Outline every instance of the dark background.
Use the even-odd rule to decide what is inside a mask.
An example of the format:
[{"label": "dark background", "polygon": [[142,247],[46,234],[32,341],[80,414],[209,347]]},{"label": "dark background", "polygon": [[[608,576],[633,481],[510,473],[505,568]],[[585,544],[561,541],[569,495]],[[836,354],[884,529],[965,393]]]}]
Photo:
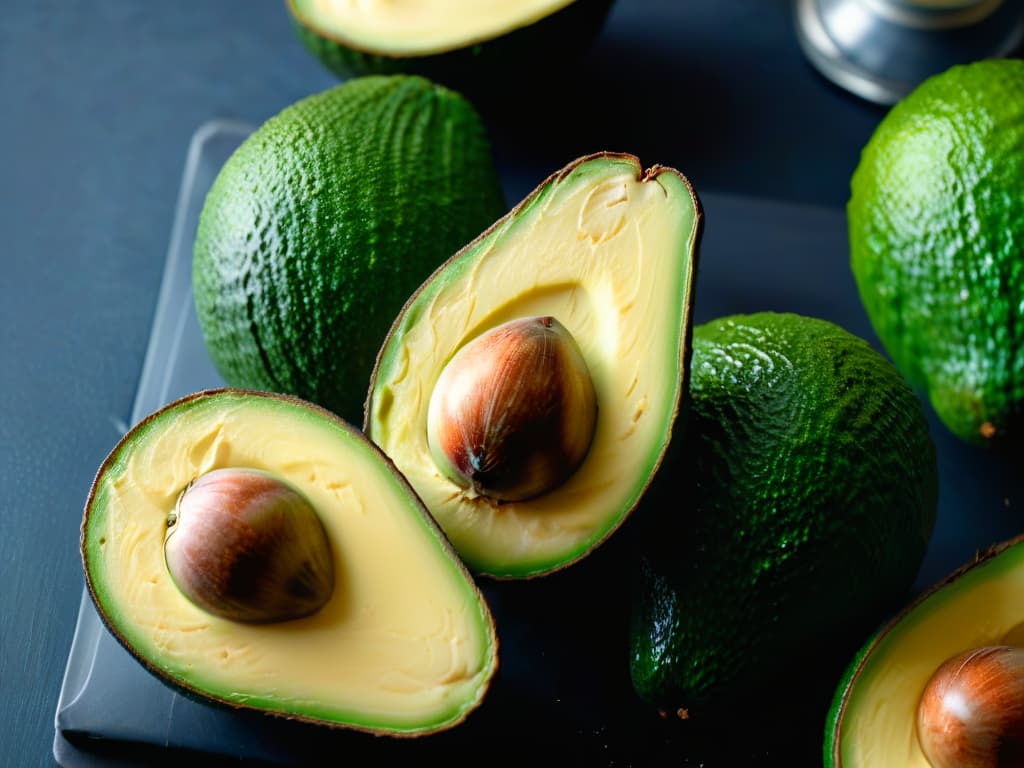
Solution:
[{"label": "dark background", "polygon": [[[214,117],[231,117],[257,124],[297,99],[337,82],[296,42],[282,0],[179,0],[175,2],[41,0],[4,4],[0,31],[0,499],[0,765],[52,765],[53,717],[83,582],[77,545],[81,509],[94,472],[118,438],[129,416],[154,312],[187,145],[197,126]],[[646,163],[677,166],[703,192],[762,197],[840,208],[846,200],[850,173],[883,110],[840,91],[814,72],[797,47],[789,3],[780,0],[618,0],[595,47],[557,99],[520,97],[515,119],[492,127],[499,166],[539,180],[581,154],[599,150],[633,151]]]}]

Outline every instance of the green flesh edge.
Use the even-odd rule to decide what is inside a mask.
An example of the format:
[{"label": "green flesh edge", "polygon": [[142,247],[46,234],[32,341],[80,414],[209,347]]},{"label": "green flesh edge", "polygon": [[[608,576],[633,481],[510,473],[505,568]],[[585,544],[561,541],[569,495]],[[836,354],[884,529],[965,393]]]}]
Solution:
[{"label": "green flesh edge", "polygon": [[[414,736],[444,730],[462,721],[480,703],[497,666],[497,640],[488,606],[454,551],[409,486],[382,453],[355,428],[323,409],[293,397],[233,389],[200,392],[172,403],[143,420],[114,448],[96,476],[83,521],[81,547],[88,590],[103,622],[127,651],[162,681],[190,697],[231,707],[250,709],[330,727],[343,727],[377,734]],[[172,656],[163,654],[151,637],[140,629],[130,606],[121,599],[122,585],[107,573],[103,549],[109,545],[107,517],[112,495],[116,497],[119,480],[142,448],[181,421],[207,413],[217,414],[236,409],[256,410],[296,424],[303,422],[322,432],[324,440],[334,442],[341,456],[350,452],[368,458],[382,482],[395,486],[395,497],[403,497],[404,517],[415,522],[416,532],[437,554],[436,561],[451,571],[450,576],[461,585],[461,595],[467,605],[474,605],[479,629],[489,637],[486,664],[481,675],[482,687],[471,700],[452,699],[448,708],[436,711],[430,719],[413,722],[404,716],[390,721],[386,716],[331,706],[328,702],[283,700],[271,695],[257,695],[240,690],[221,688],[222,682],[211,679],[191,664],[183,666]],[[268,635],[287,636],[289,625],[300,626],[305,619],[266,626]],[[302,646],[297,644],[294,651],[301,656]]]},{"label": "green flesh edge", "polygon": [[[649,444],[630,447],[642,457],[644,470],[632,479],[630,488],[617,507],[606,509],[588,537],[578,540],[570,548],[542,557],[532,554],[512,558],[474,547],[461,547],[438,511],[431,509],[472,571],[500,578],[533,578],[563,568],[587,555],[623,523],[644,494],[665,453],[682,399],[688,358],[693,288],[702,219],[696,196],[686,179],[671,169],[655,168],[648,172],[678,204],[678,218],[687,235],[680,243],[652,243],[651,248],[674,248],[679,255],[668,272],[659,279],[680,286],[675,296],[678,305],[665,307],[661,319],[672,326],[672,332],[665,337],[665,350],[657,359],[667,365],[664,376],[675,382],[662,429]],[[527,236],[534,219],[581,187],[599,184],[604,178],[626,173],[637,180],[645,176],[639,161],[633,156],[605,153],[579,159],[548,179],[512,211],[446,263],[414,293],[396,322],[379,356],[367,405],[365,431],[376,441],[386,445],[395,397],[390,383],[405,377],[404,338],[424,320],[429,307],[448,289],[473,275],[477,260],[501,251],[505,243]],[[500,303],[478,329],[466,333],[464,339],[438,339],[451,347],[448,357],[472,335],[505,319],[517,316],[515,292],[500,297]],[[403,463],[399,447],[389,453],[401,470]],[[602,408],[613,408],[615,403],[598,403],[599,420]],[[553,295],[563,290],[563,286],[550,286]],[[532,291],[540,294],[549,289],[542,285]],[[589,457],[579,471],[594,471],[587,468]]]},{"label": "green flesh edge", "polygon": [[297,24],[305,30],[326,40],[331,40],[351,50],[382,57],[408,58],[434,56],[455,50],[471,47],[512,33],[521,28],[541,23],[547,17],[565,10],[575,4],[586,4],[588,0],[549,0],[547,8],[531,9],[531,15],[521,14],[510,16],[504,26],[485,33],[465,28],[460,29],[460,19],[449,20],[451,31],[450,40],[440,40],[431,47],[424,47],[420,44],[407,51],[398,43],[388,43],[385,31],[376,35],[346,29],[344,18],[321,13],[310,0],[288,0],[288,7]]},{"label": "green flesh edge", "polygon": [[[888,752],[880,732],[868,725],[862,738],[877,740],[874,744],[859,744],[853,734],[857,733],[856,723],[862,714],[878,710],[883,704],[873,700],[868,691],[890,689],[902,702],[884,721],[890,730],[903,732],[898,749],[909,749],[921,765],[928,765],[916,742],[915,729],[916,705],[930,672],[957,653],[984,646],[1024,644],[1024,612],[1016,605],[1017,585],[1024,580],[1024,541],[1019,537],[993,547],[923,592],[868,639],[853,657],[836,689],[826,722],[823,755],[825,768],[854,768],[859,765],[877,766],[877,756]],[[926,670],[914,674],[919,684],[910,688],[892,683],[886,686],[886,670],[912,666]],[[1002,590],[986,591],[987,584],[1006,582]],[[893,749],[893,766],[906,764]],[[921,650],[922,640],[931,640],[934,647]],[[914,651],[904,650],[910,643],[914,645]]]},{"label": "green flesh edge", "polygon": [[322,23],[303,8],[303,0],[290,0],[289,8],[297,36],[304,46],[327,70],[342,78],[376,74],[417,74],[451,87],[472,98],[478,106],[502,108],[510,90],[525,91],[541,85],[562,67],[571,65],[583,57],[602,27],[615,0],[575,0],[545,16],[490,37],[469,36],[433,50],[416,53],[397,53],[387,44],[355,41],[329,23]]}]

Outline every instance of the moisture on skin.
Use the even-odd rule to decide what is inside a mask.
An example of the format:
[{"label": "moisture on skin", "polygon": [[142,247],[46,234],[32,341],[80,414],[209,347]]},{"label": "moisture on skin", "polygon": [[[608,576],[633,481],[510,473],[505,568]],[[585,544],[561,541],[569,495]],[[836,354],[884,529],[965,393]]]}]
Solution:
[{"label": "moisture on skin", "polygon": [[[686,496],[650,498],[641,544],[647,561],[639,574],[631,632],[631,676],[639,695],[663,711],[686,710],[692,723],[714,722],[742,702],[768,695],[795,712],[832,688],[822,670],[841,669],[853,639],[864,633],[909,590],[925,553],[937,511],[936,455],[921,404],[897,370],[866,342],[830,322],[791,314],[762,313],[718,318],[695,328],[687,428],[667,471]],[[789,673],[796,668],[807,671],[794,681]]]}]

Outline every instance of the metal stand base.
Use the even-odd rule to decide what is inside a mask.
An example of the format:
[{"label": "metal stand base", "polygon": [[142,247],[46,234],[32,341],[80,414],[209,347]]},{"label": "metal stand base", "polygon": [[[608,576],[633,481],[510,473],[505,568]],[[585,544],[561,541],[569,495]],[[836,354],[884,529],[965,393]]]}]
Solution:
[{"label": "metal stand base", "polygon": [[982,59],[1012,55],[1024,43],[1024,4],[1016,0],[983,0],[943,10],[930,10],[895,0],[795,0],[795,19],[798,39],[805,54],[815,67],[836,84],[869,101],[887,105],[895,103],[925,79],[954,65]]}]

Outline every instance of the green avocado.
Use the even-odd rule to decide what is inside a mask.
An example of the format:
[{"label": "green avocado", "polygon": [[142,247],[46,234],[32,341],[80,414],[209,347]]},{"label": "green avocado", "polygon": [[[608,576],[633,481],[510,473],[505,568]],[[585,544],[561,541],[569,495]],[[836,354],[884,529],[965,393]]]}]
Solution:
[{"label": "green avocado", "polygon": [[410,2],[326,3],[321,0],[288,0],[288,8],[300,41],[329,70],[341,78],[372,74],[415,73],[483,99],[493,92],[505,93],[519,84],[532,83],[581,57],[602,28],[614,0],[488,0],[414,0]]},{"label": "green avocado", "polygon": [[[1024,614],[1019,596],[1024,588],[1024,537],[1019,537],[982,551],[971,561],[920,594],[871,637],[855,655],[838,685],[827,721],[823,751],[825,768],[931,768],[918,736],[918,707],[927,683],[945,661],[968,651],[989,647],[1024,648]],[[970,765],[998,764],[978,762]]]},{"label": "green avocado", "polygon": [[833,684],[857,642],[909,591],[925,552],[937,513],[937,470],[935,453],[921,405],[897,370],[867,343],[830,322],[791,314],[762,313],[718,319],[694,328],[688,423],[663,473],[672,479],[669,496],[659,488],[642,505],[641,560],[630,625],[630,671],[636,693],[667,716],[685,719],[691,732],[718,728],[743,716],[751,724],[774,723],[777,735],[819,730]]},{"label": "green avocado", "polygon": [[[289,396],[225,389],[192,394],[150,415],[125,435],[101,466],[89,494],[82,525],[81,547],[88,590],[105,624],[131,654],[162,681],[205,701],[323,725],[390,735],[413,736],[448,729],[460,723],[481,704],[497,667],[497,637],[489,608],[462,564],[411,488],[382,453],[361,432],[324,409]],[[219,483],[212,492],[193,497],[204,484]],[[299,606],[295,612],[281,601],[290,594]],[[311,592],[319,592],[314,605],[304,601]],[[195,591],[182,588],[184,574]]]},{"label": "green avocado", "polygon": [[444,260],[507,210],[483,123],[472,105],[458,94],[419,77],[395,75],[360,78],[299,101],[268,120],[241,145],[222,168],[206,198],[195,237],[192,275],[196,309],[208,353],[227,385],[292,394],[326,407],[355,423],[361,422],[367,385],[378,349],[407,296]]},{"label": "green avocado", "polygon": [[913,385],[926,394],[940,419],[960,439],[978,445],[1012,445],[1024,419],[1024,211],[1024,59],[994,59],[953,67],[925,81],[885,116],[866,145],[852,177],[848,213],[851,266],[864,307],[887,352]]},{"label": "green avocado", "polygon": [[501,578],[527,578],[554,572],[586,556],[623,524],[649,487],[670,441],[685,390],[695,269],[702,222],[701,206],[691,185],[680,172],[659,165],[647,170],[632,155],[605,153],[579,158],[547,179],[521,203],[438,269],[409,299],[382,347],[370,387],[364,429],[409,479],[471,570]]}]

